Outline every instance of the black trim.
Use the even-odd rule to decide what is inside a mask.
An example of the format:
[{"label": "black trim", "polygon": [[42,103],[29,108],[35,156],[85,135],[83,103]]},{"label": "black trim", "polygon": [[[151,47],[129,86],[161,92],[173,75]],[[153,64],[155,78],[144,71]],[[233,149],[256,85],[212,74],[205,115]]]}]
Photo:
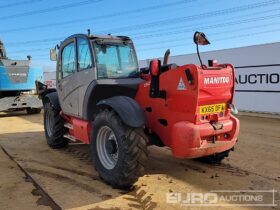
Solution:
[{"label": "black trim", "polygon": [[53,107],[54,108],[57,110],[60,110],[61,109],[60,106],[59,100],[57,92],[52,92],[48,94],[44,97],[43,102],[44,106],[48,99],[51,103],[51,104]]},{"label": "black trim", "polygon": [[235,92],[267,92],[270,93],[268,92],[273,93],[280,93],[280,91],[268,90],[235,90]]},{"label": "black trim", "polygon": [[193,78],[190,72],[190,69],[188,68],[185,70],[186,76],[190,85],[194,84],[193,83]]},{"label": "black trim", "polygon": [[241,68],[251,68],[266,67],[271,67],[280,66],[280,64],[269,64],[265,65],[257,65],[247,66],[243,66],[235,67],[236,69]]},{"label": "black trim", "polygon": [[129,97],[125,96],[115,96],[110,98],[102,100],[101,101],[97,103],[97,106],[109,107],[113,109],[119,116],[125,124],[131,127],[135,127],[136,128],[144,126],[146,121],[144,112],[141,108],[139,104],[133,99]]}]

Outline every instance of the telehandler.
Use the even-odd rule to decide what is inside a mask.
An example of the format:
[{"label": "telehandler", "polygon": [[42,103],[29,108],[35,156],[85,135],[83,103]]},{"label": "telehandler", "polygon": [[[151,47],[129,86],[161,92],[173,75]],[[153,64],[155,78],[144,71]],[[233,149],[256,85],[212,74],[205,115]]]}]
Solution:
[{"label": "telehandler", "polygon": [[[44,125],[47,144],[53,148],[59,148],[66,147],[70,141],[74,142],[78,141],[89,145],[92,153],[95,166],[101,178],[115,188],[125,188],[130,186],[142,175],[148,156],[147,145],[153,145],[170,147],[174,158],[192,158],[214,163],[221,161],[235,146],[239,132],[239,120],[230,113],[237,111],[233,105],[234,85],[234,67],[230,64],[219,64],[214,60],[210,60],[208,66],[204,65],[199,57],[201,65],[188,64],[181,66],[174,64],[168,64],[169,51],[167,52],[163,63],[155,59],[150,62],[149,68],[139,69],[137,57],[132,40],[127,36],[93,35],[89,34],[75,34],[65,39],[61,44],[50,50],[50,58],[57,61],[57,89],[50,89],[37,81],[37,88],[44,105]],[[198,45],[205,45],[210,43],[202,32],[196,32],[194,38],[199,56]]]}]

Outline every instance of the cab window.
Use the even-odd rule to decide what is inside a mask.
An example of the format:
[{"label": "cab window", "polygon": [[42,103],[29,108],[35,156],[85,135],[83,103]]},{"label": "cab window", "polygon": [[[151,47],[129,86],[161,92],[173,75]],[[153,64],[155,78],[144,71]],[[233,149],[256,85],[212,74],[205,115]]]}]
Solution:
[{"label": "cab window", "polygon": [[65,47],[64,48],[62,52],[61,71],[62,69],[62,78],[64,78],[72,74],[76,71],[75,53],[75,44],[76,43],[72,42]]},{"label": "cab window", "polygon": [[87,69],[92,68],[92,63],[90,50],[87,39],[79,38],[77,39],[78,53],[78,70],[81,71]]},{"label": "cab window", "polygon": [[94,42],[95,56],[98,73],[98,79],[115,78],[121,78],[134,77],[138,75],[138,63],[134,49],[131,43],[102,43]]}]

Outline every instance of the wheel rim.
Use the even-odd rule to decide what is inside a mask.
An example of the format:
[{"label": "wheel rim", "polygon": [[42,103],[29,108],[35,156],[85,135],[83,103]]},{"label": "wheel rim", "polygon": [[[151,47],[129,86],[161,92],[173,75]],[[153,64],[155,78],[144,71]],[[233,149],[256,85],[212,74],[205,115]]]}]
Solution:
[{"label": "wheel rim", "polygon": [[104,126],[99,129],[97,136],[96,142],[97,148],[97,153],[100,161],[105,168],[109,170],[113,169],[117,163],[118,159],[119,153],[118,143],[115,135],[112,129],[107,126]]},{"label": "wheel rim", "polygon": [[48,109],[46,112],[46,117],[45,115],[46,119],[46,129],[48,136],[52,136],[53,133],[52,128],[53,126],[52,115]]}]

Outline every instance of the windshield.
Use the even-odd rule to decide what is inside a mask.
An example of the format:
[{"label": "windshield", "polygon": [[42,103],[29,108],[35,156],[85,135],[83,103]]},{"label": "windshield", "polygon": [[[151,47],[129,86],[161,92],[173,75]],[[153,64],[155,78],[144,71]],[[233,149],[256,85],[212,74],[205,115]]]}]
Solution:
[{"label": "windshield", "polygon": [[100,44],[95,42],[94,45],[98,76],[98,78],[120,78],[135,77],[138,73],[138,64],[134,49],[132,44],[113,43],[102,43]]}]

